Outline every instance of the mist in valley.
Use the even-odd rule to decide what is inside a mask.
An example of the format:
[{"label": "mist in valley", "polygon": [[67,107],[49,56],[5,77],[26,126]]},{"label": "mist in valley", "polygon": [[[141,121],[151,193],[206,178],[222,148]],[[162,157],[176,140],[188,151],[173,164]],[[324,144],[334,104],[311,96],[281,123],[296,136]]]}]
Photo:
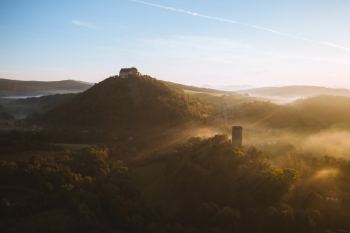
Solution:
[{"label": "mist in valley", "polygon": [[[174,228],[189,232],[194,227],[200,231],[236,229],[242,232],[283,232],[287,223],[289,228],[304,232],[324,230],[336,227],[348,229],[347,208],[350,190],[348,171],[348,161],[350,157],[350,122],[347,117],[349,97],[323,95],[300,98],[288,104],[282,104],[282,99],[290,102],[291,98],[280,98],[278,104],[268,96],[263,98],[250,95],[194,87],[161,81],[148,76],[131,76],[123,79],[117,76],[112,76],[84,92],[75,94],[63,94],[3,101],[1,111],[6,112],[1,126],[0,145],[3,160],[0,164],[2,186],[0,192],[6,199],[2,212],[19,214],[22,208],[13,202],[26,206],[25,198],[33,197],[29,203],[40,203],[50,210],[49,216],[66,215],[55,220],[58,224],[80,218],[79,224],[71,222],[62,229],[84,229],[91,224],[97,229],[103,222],[113,229],[115,223],[100,218],[104,209],[111,218],[128,218],[130,212],[143,223],[131,223],[126,220],[118,221],[117,225],[125,229],[136,229],[149,232],[167,231]],[[232,135],[232,126],[242,126],[242,145],[233,145],[233,141],[237,142],[237,134]],[[8,222],[0,223],[17,232],[31,227],[25,224],[16,226]],[[281,224],[268,220],[284,218],[287,212],[290,217]],[[65,202],[70,207],[57,208],[55,202]],[[26,207],[37,213],[42,211],[34,207]],[[23,221],[29,221],[26,214],[20,214]],[[247,222],[261,222],[256,226]],[[49,229],[39,225],[36,229]],[[131,203],[139,208],[129,208]],[[45,204],[42,200],[53,201]],[[38,189],[44,190],[38,195]],[[8,214],[7,220],[13,218]]]},{"label": "mist in valley", "polygon": [[6,233],[22,232],[55,233],[253,233],[350,233],[350,100],[349,65],[350,39],[348,30],[350,1],[254,1],[187,1],[183,0],[55,1],[2,0],[0,7],[0,231]]}]

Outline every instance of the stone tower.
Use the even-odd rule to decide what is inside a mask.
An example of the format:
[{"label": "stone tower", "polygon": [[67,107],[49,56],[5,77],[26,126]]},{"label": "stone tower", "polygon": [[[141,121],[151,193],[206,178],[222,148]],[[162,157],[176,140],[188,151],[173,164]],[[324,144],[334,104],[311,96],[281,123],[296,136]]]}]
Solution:
[{"label": "stone tower", "polygon": [[242,142],[243,136],[242,138],[243,131],[243,127],[241,126],[233,126],[232,129],[232,147],[242,147]]}]

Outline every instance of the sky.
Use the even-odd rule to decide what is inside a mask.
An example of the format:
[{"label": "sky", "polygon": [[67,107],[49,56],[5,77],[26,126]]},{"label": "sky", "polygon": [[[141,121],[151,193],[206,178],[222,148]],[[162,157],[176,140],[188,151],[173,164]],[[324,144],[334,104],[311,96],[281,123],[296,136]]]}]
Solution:
[{"label": "sky", "polygon": [[260,86],[309,85],[343,88],[350,88],[350,1],[346,0],[244,0],[143,0],[74,0],[0,0],[0,77],[9,79],[50,81],[71,79],[94,83],[119,73],[120,69],[135,66],[141,73],[163,80],[195,86],[209,85],[214,86],[247,85]]}]

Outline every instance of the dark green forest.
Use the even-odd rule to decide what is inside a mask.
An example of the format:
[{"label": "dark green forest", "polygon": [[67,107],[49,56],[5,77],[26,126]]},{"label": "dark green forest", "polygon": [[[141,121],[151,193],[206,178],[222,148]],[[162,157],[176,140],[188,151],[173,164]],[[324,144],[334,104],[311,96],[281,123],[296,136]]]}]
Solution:
[{"label": "dark green forest", "polygon": [[248,125],[257,126],[262,125],[267,126],[273,128],[289,128],[294,131],[305,132],[320,131],[318,130],[324,129],[330,126],[330,122],[326,117],[320,118],[318,114],[312,112],[306,111],[302,111],[298,110],[295,106],[291,105],[280,105],[266,101],[245,101],[242,103],[235,103],[227,109],[228,120],[231,122],[238,121],[244,123],[248,123]]},{"label": "dark green forest", "polygon": [[[305,150],[290,139],[292,135],[300,140],[340,125],[350,124],[347,118],[349,97],[319,96],[299,100],[289,105],[279,105],[237,94],[213,95],[209,93],[189,95],[178,85],[171,85],[148,76],[131,76],[125,80],[113,75],[82,93],[20,100],[29,108],[41,110],[23,120],[13,120],[22,127],[11,129],[5,127],[0,135],[0,232],[99,232],[200,233],[229,232],[248,233],[252,232],[271,233],[325,233],[350,231],[350,161],[345,157],[334,157],[325,151],[319,152]],[[232,148],[229,128],[234,125],[242,125],[244,129],[244,147]],[[21,159],[5,161],[1,156],[9,157],[19,152],[28,154]],[[87,144],[83,149],[66,149],[65,144]],[[266,136],[271,142],[266,145],[260,143]],[[247,142],[261,140],[254,145]]]},{"label": "dark green forest", "polygon": [[[9,232],[25,231],[29,229],[33,232],[324,232],[328,230],[349,229],[349,192],[350,164],[347,160],[326,156],[319,158],[302,155],[288,159],[285,167],[276,167],[271,165],[262,152],[252,147],[246,153],[237,148],[232,147],[226,135],[218,135],[208,139],[190,138],[187,143],[178,146],[168,158],[165,174],[167,184],[164,188],[174,197],[178,210],[170,214],[160,207],[149,207],[140,200],[140,192],[133,184],[129,168],[121,161],[114,158],[109,152],[108,147],[100,145],[74,152],[66,151],[62,155],[53,158],[31,157],[29,161],[5,162],[0,163],[1,194],[6,197],[1,203],[1,228]],[[342,204],[325,200],[324,191],[329,189],[342,193]],[[333,176],[326,176],[321,180],[317,180],[318,173],[330,169],[338,170]],[[21,190],[21,195],[16,194]]]},{"label": "dark green forest", "polygon": [[312,115],[316,117],[320,120],[327,121],[334,124],[350,124],[350,97],[339,96],[323,95],[319,95],[319,96],[302,99],[295,101],[294,105],[303,112]]}]

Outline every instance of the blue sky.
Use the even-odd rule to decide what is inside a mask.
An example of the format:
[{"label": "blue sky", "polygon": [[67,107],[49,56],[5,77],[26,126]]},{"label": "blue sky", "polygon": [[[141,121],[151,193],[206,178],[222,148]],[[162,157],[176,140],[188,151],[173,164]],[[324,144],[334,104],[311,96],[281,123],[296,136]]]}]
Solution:
[{"label": "blue sky", "polygon": [[72,79],[90,82],[98,82],[108,77],[119,73],[120,68],[135,66],[142,73],[163,80],[192,85],[238,85],[247,84],[257,86],[284,85],[313,85],[350,88],[350,1],[346,0],[269,1],[201,0],[155,0],[135,1],[124,0],[76,1],[0,0],[0,78],[27,80],[55,80]]}]

